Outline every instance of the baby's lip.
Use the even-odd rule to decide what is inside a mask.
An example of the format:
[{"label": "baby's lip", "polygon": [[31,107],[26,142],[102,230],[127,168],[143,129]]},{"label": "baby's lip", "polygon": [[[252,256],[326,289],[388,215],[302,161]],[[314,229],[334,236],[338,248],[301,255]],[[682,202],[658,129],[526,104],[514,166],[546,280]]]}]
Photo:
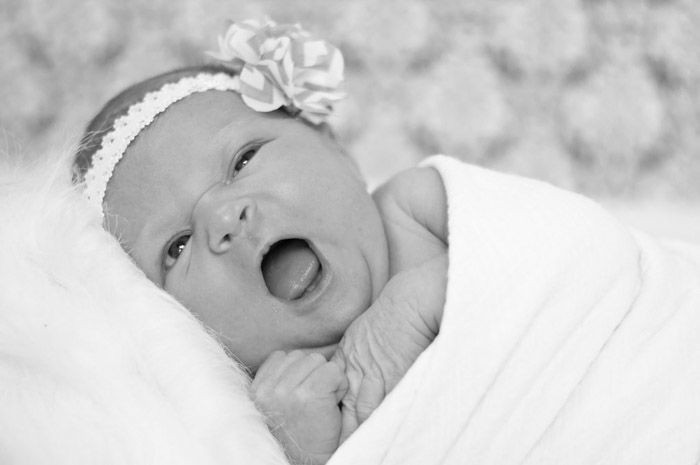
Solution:
[{"label": "baby's lip", "polygon": [[261,269],[263,260],[273,245],[283,240],[294,239],[290,236],[280,236],[278,237],[273,237],[263,241],[261,248],[257,251],[256,256],[255,264],[257,269],[259,270]]},{"label": "baby's lip", "polygon": [[261,241],[262,245],[257,252],[256,257],[255,264],[259,270],[262,265],[263,260],[272,247],[274,245],[282,241],[289,240],[300,239],[306,242],[316,254],[320,259],[320,256],[310,240],[306,239],[302,237],[286,235],[281,235],[268,238],[265,240]]}]

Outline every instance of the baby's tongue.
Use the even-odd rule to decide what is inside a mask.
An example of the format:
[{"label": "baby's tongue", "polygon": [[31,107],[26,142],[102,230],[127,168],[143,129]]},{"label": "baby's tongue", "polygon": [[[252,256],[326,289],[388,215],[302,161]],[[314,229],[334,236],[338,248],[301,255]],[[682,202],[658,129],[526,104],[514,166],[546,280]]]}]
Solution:
[{"label": "baby's tongue", "polygon": [[265,257],[262,264],[262,271],[264,279],[269,290],[273,295],[281,299],[292,300],[299,298],[313,281],[319,271],[320,265],[316,256],[303,240],[294,239],[292,240],[285,240],[275,244]]}]

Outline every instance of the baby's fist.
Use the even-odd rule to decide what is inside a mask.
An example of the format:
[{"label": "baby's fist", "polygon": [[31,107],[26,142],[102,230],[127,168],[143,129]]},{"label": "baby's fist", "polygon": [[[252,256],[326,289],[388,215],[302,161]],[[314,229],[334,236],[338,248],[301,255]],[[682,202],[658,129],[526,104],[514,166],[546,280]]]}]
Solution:
[{"label": "baby's fist", "polygon": [[347,390],[347,379],[339,366],[326,360],[321,354],[296,350],[288,353],[280,351],[274,352],[260,367],[252,383],[251,389],[256,406],[266,415],[270,428],[277,439],[282,443],[291,459],[298,462],[325,463],[338,447],[341,427],[341,415],[338,404]]}]

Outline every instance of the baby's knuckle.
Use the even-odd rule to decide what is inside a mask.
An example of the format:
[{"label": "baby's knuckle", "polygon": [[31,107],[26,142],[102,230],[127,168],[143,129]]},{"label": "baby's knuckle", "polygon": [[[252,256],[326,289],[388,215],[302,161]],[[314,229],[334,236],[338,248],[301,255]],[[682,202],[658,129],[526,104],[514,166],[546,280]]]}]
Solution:
[{"label": "baby's knuckle", "polygon": [[258,396],[262,395],[269,390],[269,385],[265,383],[262,383],[258,384],[252,384],[250,388],[250,393],[254,396]]},{"label": "baby's knuckle", "polygon": [[259,390],[252,393],[252,399],[255,404],[259,406],[265,406],[269,405],[273,403],[273,398],[270,391],[266,389],[262,390]]},{"label": "baby's knuckle", "polygon": [[298,403],[303,404],[313,399],[315,395],[313,390],[306,386],[298,386],[291,394],[290,399]]},{"label": "baby's knuckle", "polygon": [[268,393],[268,398],[273,399],[280,400],[284,400],[290,397],[290,392],[286,387],[276,386]]},{"label": "baby's knuckle", "polygon": [[324,362],[323,369],[333,374],[339,374],[343,372],[342,368],[339,364],[332,362],[329,361],[325,363]]},{"label": "baby's knuckle", "polygon": [[326,358],[321,354],[317,352],[312,352],[307,355],[307,357],[311,360],[315,362],[320,363],[326,362]]},{"label": "baby's knuckle", "polygon": [[324,375],[332,379],[337,379],[344,378],[345,376],[344,372],[339,365],[331,362],[327,362],[322,368]]},{"label": "baby's knuckle", "polygon": [[278,361],[285,358],[286,356],[286,352],[282,350],[275,350],[269,355],[267,360],[270,361]]}]

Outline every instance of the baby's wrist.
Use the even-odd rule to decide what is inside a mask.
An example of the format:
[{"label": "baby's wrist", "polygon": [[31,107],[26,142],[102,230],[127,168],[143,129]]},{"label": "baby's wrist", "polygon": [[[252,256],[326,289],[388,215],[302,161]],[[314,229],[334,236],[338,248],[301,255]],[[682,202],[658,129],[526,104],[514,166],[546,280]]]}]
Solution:
[{"label": "baby's wrist", "polygon": [[430,284],[424,286],[422,296],[423,301],[419,307],[419,311],[424,323],[432,334],[433,339],[439,331],[443,313],[445,301],[448,266],[448,253],[440,253],[428,260],[420,266],[420,273],[424,276],[431,276]]},{"label": "baby's wrist", "polygon": [[325,465],[333,454],[307,454],[303,461],[298,464],[300,465]]},{"label": "baby's wrist", "polygon": [[330,458],[337,447],[334,450],[327,453],[321,452],[312,453],[305,450],[291,438],[287,437],[284,441],[278,438],[282,444],[288,459],[291,465],[325,465]]}]

